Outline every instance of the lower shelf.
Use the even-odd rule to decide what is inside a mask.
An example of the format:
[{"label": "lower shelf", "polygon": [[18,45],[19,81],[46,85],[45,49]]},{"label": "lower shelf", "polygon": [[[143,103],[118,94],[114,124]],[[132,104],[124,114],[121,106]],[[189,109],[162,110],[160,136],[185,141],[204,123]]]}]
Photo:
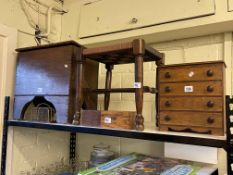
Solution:
[{"label": "lower shelf", "polygon": [[155,129],[147,129],[143,131],[125,130],[110,129],[102,128],[90,127],[84,126],[80,126],[68,124],[47,123],[37,122],[21,121],[15,120],[8,120],[7,123],[8,126],[12,126],[32,128],[45,129],[70,132],[83,133],[102,135],[120,137],[138,139],[156,141],[170,142],[177,143],[205,146],[223,148],[227,147],[226,137],[224,136],[216,136],[200,134],[179,133],[173,132],[169,132],[159,131],[154,128]]}]

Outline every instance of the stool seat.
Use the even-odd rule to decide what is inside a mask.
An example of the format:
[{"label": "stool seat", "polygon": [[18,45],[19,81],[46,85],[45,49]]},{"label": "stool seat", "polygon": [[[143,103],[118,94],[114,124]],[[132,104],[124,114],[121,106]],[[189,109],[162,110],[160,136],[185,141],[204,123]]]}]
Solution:
[{"label": "stool seat", "polygon": [[[87,48],[83,50],[83,58],[88,58],[104,64],[108,64],[115,65],[133,63],[135,62],[135,55],[133,52],[133,42],[127,42],[129,43],[114,44],[116,45],[98,47],[92,48]],[[144,59],[143,62],[157,61],[161,60],[162,57],[163,59],[163,54],[159,52],[151,47],[146,45],[145,48],[143,55]]]}]

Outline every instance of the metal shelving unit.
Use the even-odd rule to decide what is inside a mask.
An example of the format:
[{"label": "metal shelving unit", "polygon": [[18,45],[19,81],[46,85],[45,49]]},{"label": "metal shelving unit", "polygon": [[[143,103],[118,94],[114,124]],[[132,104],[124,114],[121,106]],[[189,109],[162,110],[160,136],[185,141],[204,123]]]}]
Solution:
[{"label": "metal shelving unit", "polygon": [[[84,133],[102,135],[119,137],[139,139],[146,140],[157,141],[161,141],[195,145],[222,148],[227,152],[227,168],[228,175],[233,174],[233,172],[231,169],[231,165],[233,162],[233,136],[230,131],[230,127],[233,127],[233,123],[231,123],[230,118],[231,114],[233,117],[233,110],[231,110],[230,105],[233,104],[233,99],[226,95],[226,119],[227,117],[226,123],[227,133],[226,137],[220,136],[213,136],[194,134],[196,135],[190,134],[183,134],[171,132],[165,132],[157,131],[153,132],[143,131],[144,132],[139,131],[125,130],[109,129],[90,127],[65,124],[50,123],[34,122],[15,120],[9,120],[9,97],[5,98],[4,124],[3,129],[2,150],[1,171],[1,175],[5,175],[6,166],[7,148],[7,133],[9,127],[18,127],[33,128],[55,130],[60,131],[71,132],[70,139],[70,159],[71,163],[75,159],[76,153],[76,133]],[[218,174],[217,170],[214,174]]]},{"label": "metal shelving unit", "polygon": [[227,130],[226,147],[225,149],[227,153],[227,173],[228,175],[232,175],[233,173],[233,171],[231,167],[231,164],[233,164],[233,134],[231,132],[231,127],[233,127],[233,109],[232,107],[233,103],[233,98],[231,98],[228,96],[226,96],[226,128]]},{"label": "metal shelving unit", "polygon": [[216,136],[206,138],[200,137],[195,137],[191,135],[190,136],[186,135],[174,135],[174,133],[170,134],[167,134],[167,132],[146,132],[134,131],[124,130],[110,129],[98,128],[82,126],[69,125],[65,124],[52,124],[48,123],[32,122],[10,120],[8,121],[7,122],[7,126],[10,127],[14,126],[15,127],[21,127],[32,128],[45,129],[62,131],[66,131],[76,133],[83,133],[94,134],[110,136],[121,137],[138,139],[156,141],[161,141],[179,143],[196,145],[214,147],[221,148],[225,148],[226,144],[226,140],[225,137],[214,137]]}]

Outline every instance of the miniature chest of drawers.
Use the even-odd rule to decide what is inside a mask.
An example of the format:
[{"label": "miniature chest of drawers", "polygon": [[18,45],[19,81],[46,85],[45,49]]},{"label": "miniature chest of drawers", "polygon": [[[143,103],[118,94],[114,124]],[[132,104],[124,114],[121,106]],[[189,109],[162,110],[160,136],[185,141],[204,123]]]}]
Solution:
[{"label": "miniature chest of drawers", "polygon": [[221,61],[216,61],[214,62],[210,62],[194,63],[174,65],[162,66],[158,68],[158,86],[159,90],[158,105],[158,117],[160,130],[166,131],[189,132],[207,134],[220,135],[224,135],[224,72],[225,64]]}]

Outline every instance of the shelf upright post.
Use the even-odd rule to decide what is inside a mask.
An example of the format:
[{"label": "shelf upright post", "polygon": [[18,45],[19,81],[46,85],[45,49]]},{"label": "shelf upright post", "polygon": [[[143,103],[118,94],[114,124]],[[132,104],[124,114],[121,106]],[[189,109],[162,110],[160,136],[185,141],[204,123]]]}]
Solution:
[{"label": "shelf upright post", "polygon": [[229,175],[233,174],[232,167],[231,169],[231,164],[233,164],[233,134],[231,134],[231,127],[233,127],[233,122],[231,122],[231,116],[233,116],[233,109],[230,108],[230,105],[233,105],[233,98],[230,98],[230,96],[226,96],[226,128],[227,132],[226,130],[227,136],[227,145],[225,149],[226,149],[227,155],[227,174]]},{"label": "shelf upright post", "polygon": [[9,113],[9,109],[10,97],[6,96],[8,97],[5,97],[4,110],[3,127],[2,142],[1,163],[1,175],[5,175],[6,171],[6,165],[7,149],[7,145],[8,129],[8,123]]},{"label": "shelf upright post", "polygon": [[70,164],[71,165],[74,172],[75,172],[75,164],[77,163],[76,156],[76,134],[75,132],[71,132],[70,135],[70,154],[69,158]]}]

